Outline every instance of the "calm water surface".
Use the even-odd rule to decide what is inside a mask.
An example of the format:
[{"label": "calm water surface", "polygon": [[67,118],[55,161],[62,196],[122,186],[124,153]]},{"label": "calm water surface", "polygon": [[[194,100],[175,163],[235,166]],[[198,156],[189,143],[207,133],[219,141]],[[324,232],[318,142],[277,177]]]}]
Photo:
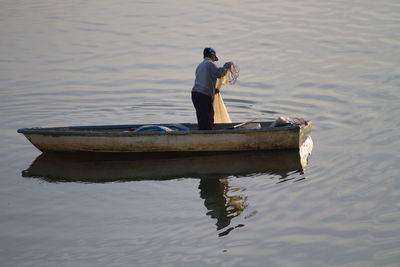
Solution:
[{"label": "calm water surface", "polygon": [[[223,1],[155,1],[14,1],[0,0],[0,143],[1,147],[0,212],[0,257],[2,266],[350,266],[398,266],[400,259],[400,155],[400,4],[397,0],[309,1]],[[241,68],[239,82],[222,90],[232,120],[272,119],[278,116],[295,116],[313,120],[314,150],[304,171],[299,168],[296,154],[290,153],[234,155],[174,158],[100,158],[60,157],[43,155],[15,130],[23,127],[134,123],[195,122],[195,116],[190,97],[195,68],[202,58],[202,48],[212,46],[217,50],[221,65],[226,61],[234,60]]]}]

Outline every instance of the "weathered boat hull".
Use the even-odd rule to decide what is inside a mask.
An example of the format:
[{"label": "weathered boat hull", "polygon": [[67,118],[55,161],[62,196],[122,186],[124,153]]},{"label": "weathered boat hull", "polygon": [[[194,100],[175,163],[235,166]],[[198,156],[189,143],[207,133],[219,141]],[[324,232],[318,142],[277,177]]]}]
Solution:
[{"label": "weathered boat hull", "polygon": [[206,131],[194,130],[197,126],[193,124],[183,124],[192,130],[180,132],[152,133],[136,133],[131,129],[137,129],[140,125],[102,126],[91,127],[87,126],[60,128],[29,128],[19,129],[18,132],[24,134],[29,141],[40,150],[44,152],[165,152],[187,152],[191,151],[195,152],[214,151],[240,151],[286,149],[290,149],[299,148],[311,133],[312,123],[309,121],[302,125],[279,127],[268,127],[272,122],[261,122],[261,129],[232,129],[234,124],[224,124],[218,125],[216,130]]}]

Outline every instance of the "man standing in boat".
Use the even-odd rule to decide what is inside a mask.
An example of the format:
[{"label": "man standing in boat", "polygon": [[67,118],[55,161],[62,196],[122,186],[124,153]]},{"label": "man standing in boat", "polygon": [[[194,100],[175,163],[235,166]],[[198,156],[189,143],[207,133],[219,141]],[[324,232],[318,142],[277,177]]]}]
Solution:
[{"label": "man standing in boat", "polygon": [[215,128],[214,123],[214,114],[213,105],[214,95],[217,93],[216,88],[216,84],[217,78],[223,77],[229,69],[231,65],[231,62],[225,63],[223,67],[220,68],[216,66],[214,62],[219,60],[214,49],[210,48],[204,48],[203,53],[204,60],[198,65],[196,69],[195,74],[196,75],[194,85],[192,89],[192,101],[194,106],[196,110],[196,114],[198,123],[198,130],[211,130]]}]

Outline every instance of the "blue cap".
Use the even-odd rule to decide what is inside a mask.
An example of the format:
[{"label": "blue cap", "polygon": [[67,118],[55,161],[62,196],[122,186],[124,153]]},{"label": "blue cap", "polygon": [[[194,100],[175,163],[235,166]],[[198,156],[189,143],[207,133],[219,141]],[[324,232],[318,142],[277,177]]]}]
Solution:
[{"label": "blue cap", "polygon": [[209,48],[204,48],[203,52],[203,56],[206,57],[210,57],[208,56],[214,55],[216,58],[216,62],[217,61],[219,60],[217,56],[216,56],[216,52],[213,48],[207,47]]}]

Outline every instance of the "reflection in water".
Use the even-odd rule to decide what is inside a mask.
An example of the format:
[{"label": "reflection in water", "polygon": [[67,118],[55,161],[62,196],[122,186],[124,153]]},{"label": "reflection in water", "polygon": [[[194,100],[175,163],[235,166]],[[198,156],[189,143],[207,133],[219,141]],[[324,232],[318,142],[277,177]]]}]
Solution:
[{"label": "reflection in water", "polygon": [[[311,138],[298,150],[268,151],[250,152],[186,154],[142,154],[138,155],[126,154],[77,154],[45,153],[36,158],[29,168],[21,173],[23,177],[38,178],[51,183],[71,182],[86,183],[128,182],[144,180],[164,180],[184,178],[200,178],[199,188],[201,197],[207,210],[207,215],[216,220],[217,231],[224,230],[217,235],[224,236],[230,233],[235,228],[243,227],[244,223],[230,227],[232,219],[240,215],[248,206],[247,197],[241,194],[244,190],[239,187],[232,187],[229,183],[229,177],[244,177],[252,175],[272,175],[278,178],[277,184],[299,178],[295,173],[302,173],[313,147]],[[244,218],[246,219],[254,215],[256,210]]]},{"label": "reflection in water", "polygon": [[191,153],[187,154],[180,153],[176,154],[167,153],[155,154],[106,154],[88,153],[84,154],[72,153],[44,153],[37,157],[28,169],[22,172],[23,177],[39,178],[49,182],[72,182],[95,183],[122,182],[144,180],[163,180],[185,178],[198,178],[238,176],[236,177],[251,175],[256,173],[267,174],[275,174],[283,178],[287,177],[289,173],[296,171],[301,172],[306,165],[308,157],[312,150],[312,142],[310,138],[305,144],[307,149],[288,150],[276,151],[208,153],[195,154]]},{"label": "reflection in water", "polygon": [[[234,193],[240,190],[239,188],[231,188],[229,184],[229,178],[214,179],[210,178],[200,179],[200,183],[199,187],[200,191],[200,196],[204,201],[204,205],[208,210],[207,215],[214,219],[218,219],[216,225],[218,231],[230,225],[231,221],[234,217],[239,216],[244,210],[247,206],[246,201],[246,197],[239,195],[232,195],[229,193]],[[220,237],[226,235],[235,228],[245,226],[242,224],[240,224],[235,227],[232,227],[219,234]]]}]

